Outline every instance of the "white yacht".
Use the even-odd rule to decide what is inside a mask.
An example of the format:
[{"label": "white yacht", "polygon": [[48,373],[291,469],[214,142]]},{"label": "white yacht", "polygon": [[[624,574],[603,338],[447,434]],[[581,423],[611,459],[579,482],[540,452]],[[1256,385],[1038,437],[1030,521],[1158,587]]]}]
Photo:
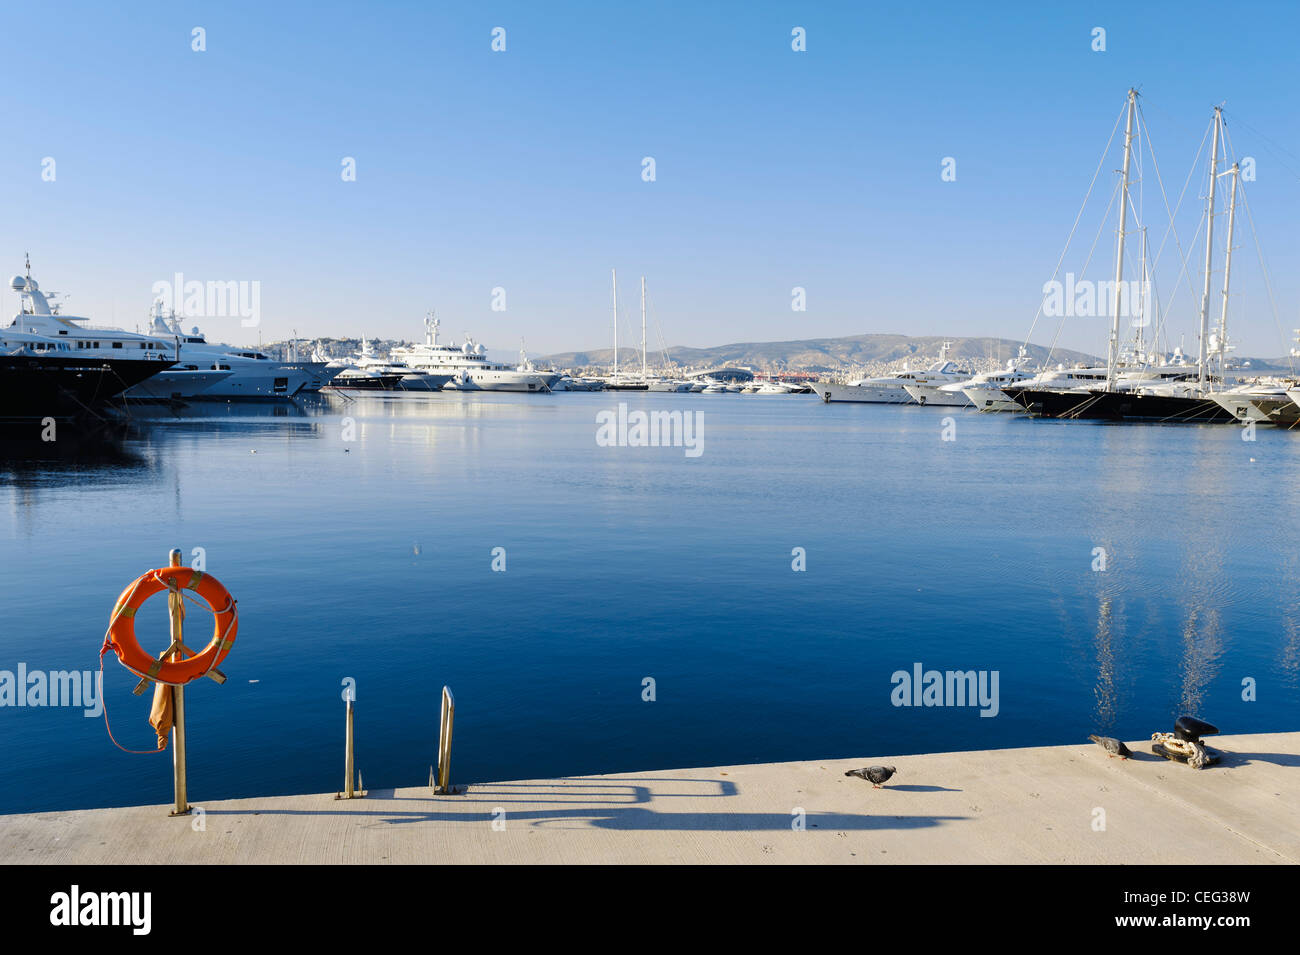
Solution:
[{"label": "white yacht", "polygon": [[[228,372],[223,378],[197,391],[178,396],[206,400],[263,400],[292,398],[318,379],[325,367],[315,362],[280,362],[254,349],[244,349],[229,345],[209,343],[197,326],[184,332],[174,311],[164,312],[162,300],[156,300],[151,313],[151,340],[168,344],[177,349],[180,370]],[[134,390],[127,397],[140,397]]]},{"label": "white yacht", "polygon": [[1246,383],[1224,391],[1212,393],[1207,396],[1226,410],[1237,420],[1290,426],[1300,420],[1300,405],[1296,400],[1300,395],[1294,382],[1275,380]]},{"label": "white yacht", "polygon": [[911,403],[916,399],[906,390],[909,384],[933,385],[936,389],[941,385],[965,381],[971,377],[971,371],[960,367],[957,363],[948,359],[947,354],[953,342],[944,342],[938,360],[923,371],[906,370],[889,376],[861,379],[842,384],[816,382],[811,387],[826,402],[847,402],[904,404]]},{"label": "white yacht", "polygon": [[402,362],[416,372],[449,375],[446,389],[473,391],[548,392],[552,383],[561,377],[558,373],[520,370],[516,367],[487,360],[485,347],[468,337],[462,345],[445,345],[438,342],[440,321],[431,314],[425,319],[426,339],[423,344],[392,349],[393,360]]},{"label": "white yacht", "polygon": [[1004,387],[1026,381],[1034,377],[1034,373],[1018,367],[1010,367],[998,371],[983,373],[958,386],[976,409],[982,412],[1016,412],[1025,410],[1002,391]]},{"label": "white yacht", "polygon": [[[88,324],[89,318],[62,314],[60,305],[51,301],[59,294],[42,292],[36,280],[32,278],[28,261],[26,276],[13,276],[10,288],[20,294],[20,310],[7,330],[14,335],[31,336],[33,348],[40,345],[41,340],[68,345],[67,351],[77,358],[89,360],[107,359],[144,360],[164,363],[150,377],[173,365],[177,359],[177,345],[172,341],[160,342],[149,336],[112,327]],[[66,351],[60,346],[57,351]]]},{"label": "white yacht", "polygon": [[[124,347],[109,356],[100,354],[100,348],[74,347],[75,337],[57,339],[18,330],[15,323],[7,329],[0,329],[0,428],[52,417],[59,418],[98,417],[100,409],[115,401],[124,389],[165,372],[171,362],[160,360],[151,352]],[[25,280],[19,275],[14,281],[13,290],[25,290]],[[32,291],[39,291],[32,282]]]},{"label": "white yacht", "polygon": [[420,391],[424,392],[441,390],[454,376],[449,372],[433,372],[416,369],[398,358],[383,359],[377,356],[367,339],[362,337],[360,355],[346,361],[346,367],[331,380],[330,387],[335,390],[350,390]]},{"label": "white yacht", "polygon": [[650,378],[647,382],[649,392],[685,393],[692,391],[692,383],[684,380],[665,378]]}]

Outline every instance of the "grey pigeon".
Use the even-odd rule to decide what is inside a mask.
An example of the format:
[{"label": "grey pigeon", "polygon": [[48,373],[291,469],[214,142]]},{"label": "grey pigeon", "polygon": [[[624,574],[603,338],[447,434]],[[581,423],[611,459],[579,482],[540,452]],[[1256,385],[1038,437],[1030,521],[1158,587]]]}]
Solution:
[{"label": "grey pigeon", "polygon": [[860,769],[849,770],[844,775],[853,776],[872,782],[874,788],[881,788],[881,784],[887,782],[897,771],[895,767],[875,766],[870,766]]},{"label": "grey pigeon", "polygon": [[1117,756],[1126,759],[1133,755],[1124,743],[1117,739],[1091,734],[1088,738],[1092,741],[1103,747],[1107,752],[1109,757]]}]

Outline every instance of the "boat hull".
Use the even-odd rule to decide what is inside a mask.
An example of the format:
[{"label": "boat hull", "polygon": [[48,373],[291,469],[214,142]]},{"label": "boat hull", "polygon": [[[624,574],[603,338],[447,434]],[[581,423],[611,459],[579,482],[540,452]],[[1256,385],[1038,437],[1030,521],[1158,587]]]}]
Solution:
[{"label": "boat hull", "polygon": [[1214,395],[1213,399],[1238,421],[1252,421],[1263,424],[1276,424],[1288,426],[1300,421],[1300,409],[1292,399],[1285,394],[1266,395],[1235,394],[1227,392]]},{"label": "boat hull", "polygon": [[916,403],[929,406],[950,407],[965,407],[971,404],[970,400],[963,391],[944,391],[941,387],[932,385],[906,385],[905,390]]},{"label": "boat hull", "polygon": [[466,376],[451,378],[444,387],[445,390],[466,391],[482,391],[528,393],[543,393],[551,391],[548,382],[549,376],[541,373],[496,373],[489,371]]},{"label": "boat hull", "polygon": [[175,363],[164,361],[68,358],[22,355],[2,355],[0,359],[0,419],[17,420],[52,418],[74,418],[95,413],[125,391],[171,368]]},{"label": "boat hull", "polygon": [[901,385],[839,385],[828,383],[814,383],[811,388],[827,403],[871,403],[894,404],[912,404],[914,400]]},{"label": "boat hull", "polygon": [[1001,413],[1008,413],[1025,412],[1024,408],[998,388],[968,388],[963,391],[973,406],[980,412]]},{"label": "boat hull", "polygon": [[1005,393],[1030,414],[1041,417],[1065,419],[1163,422],[1172,423],[1216,423],[1234,421],[1231,413],[1208,398],[1187,397],[1127,392],[1087,391],[1054,391],[1031,389],[1007,388]]}]

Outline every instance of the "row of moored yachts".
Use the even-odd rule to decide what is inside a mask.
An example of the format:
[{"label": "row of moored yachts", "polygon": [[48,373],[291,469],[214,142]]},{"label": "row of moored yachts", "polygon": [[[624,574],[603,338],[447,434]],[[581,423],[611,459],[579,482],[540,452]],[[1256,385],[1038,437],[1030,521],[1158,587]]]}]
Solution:
[{"label": "row of moored yachts", "polygon": [[0,422],[96,415],[112,402],[257,401],[284,399],[327,390],[345,394],[367,392],[492,391],[535,393],[597,390],[781,394],[808,392],[808,386],[775,382],[739,384],[708,378],[691,380],[646,374],[583,379],[535,366],[524,355],[517,366],[489,360],[485,347],[469,338],[458,344],[439,343],[439,320],[428,316],[424,343],[394,348],[386,358],[376,355],[364,339],[360,355],[336,360],[314,354],[304,361],[292,352],[285,361],[255,350],[209,342],[197,327],[185,331],[176,315],[156,300],[145,332],[92,324],[88,318],[64,314],[53,293],[42,291],[28,264],[26,274],[13,277],[9,286],[20,298],[20,310],[8,327],[0,328]]},{"label": "row of moored yachts", "polygon": [[1058,367],[1038,372],[1029,369],[1025,348],[1001,370],[975,374],[946,356],[951,343],[945,341],[939,360],[922,371],[904,371],[888,376],[860,379],[841,384],[820,382],[811,386],[826,402],[892,403],[975,409],[985,412],[1026,412],[1041,417],[1182,422],[1252,421],[1289,427],[1300,422],[1300,379],[1284,377],[1256,377],[1249,380],[1234,379],[1230,373],[1202,376],[1197,363],[1186,360],[1179,349],[1166,358],[1132,353],[1122,356],[1115,366]]}]

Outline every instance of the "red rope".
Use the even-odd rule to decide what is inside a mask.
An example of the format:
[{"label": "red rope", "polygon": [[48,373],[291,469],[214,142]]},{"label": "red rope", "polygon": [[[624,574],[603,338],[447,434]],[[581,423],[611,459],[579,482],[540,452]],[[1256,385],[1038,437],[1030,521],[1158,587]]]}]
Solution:
[{"label": "red rope", "polygon": [[165,743],[154,750],[142,751],[127,749],[117,742],[112,733],[107,711],[106,695],[103,690],[103,658],[109,648],[107,642],[101,650],[99,660],[101,695],[101,699],[106,727],[111,741],[122,751],[131,754],[145,754],[161,752],[165,751]]}]

